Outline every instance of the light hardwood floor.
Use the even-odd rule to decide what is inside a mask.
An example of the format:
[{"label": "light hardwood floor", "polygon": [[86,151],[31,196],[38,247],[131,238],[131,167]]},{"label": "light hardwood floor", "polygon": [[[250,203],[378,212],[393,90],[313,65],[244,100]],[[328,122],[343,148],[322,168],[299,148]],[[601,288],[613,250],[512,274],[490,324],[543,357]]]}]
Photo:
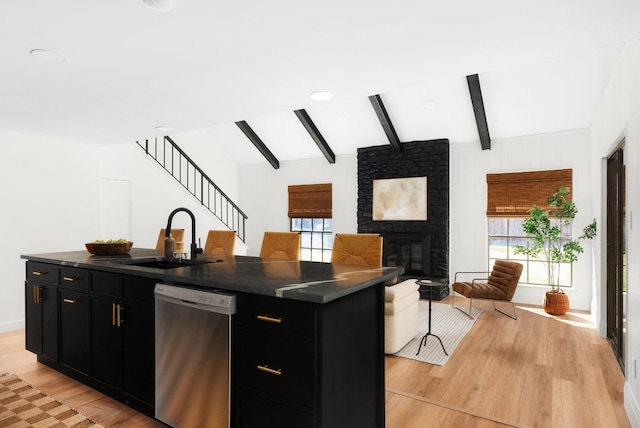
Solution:
[{"label": "light hardwood floor", "polygon": [[[598,337],[586,314],[572,312],[562,317],[550,317],[538,308],[520,306],[518,310],[519,319],[514,321],[494,311],[491,302],[479,301],[476,306],[486,309],[444,367],[391,356],[386,357],[386,426],[391,428],[464,427],[631,427],[623,406],[624,378],[607,341]],[[32,385],[107,427],[159,427],[163,425],[115,401],[36,362],[35,356],[24,349],[24,331],[0,334],[0,373],[11,372]]]}]

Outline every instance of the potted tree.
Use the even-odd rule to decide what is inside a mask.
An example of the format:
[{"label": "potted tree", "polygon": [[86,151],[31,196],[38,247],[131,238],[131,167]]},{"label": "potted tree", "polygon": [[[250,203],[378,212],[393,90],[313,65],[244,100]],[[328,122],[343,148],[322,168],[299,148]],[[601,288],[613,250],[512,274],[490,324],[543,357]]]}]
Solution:
[{"label": "potted tree", "polygon": [[570,192],[567,187],[560,185],[555,192],[546,199],[550,209],[546,209],[535,206],[529,210],[530,216],[523,223],[523,231],[532,239],[527,246],[515,245],[515,254],[521,254],[540,259],[548,269],[548,278],[551,290],[546,292],[543,302],[543,306],[546,312],[553,315],[563,315],[569,308],[569,301],[567,296],[560,288],[560,263],[572,263],[578,259],[578,254],[584,252],[580,242],[585,239],[593,239],[597,233],[596,219],[584,228],[581,237],[570,241],[561,236],[562,228],[572,222],[578,211],[574,203],[567,201],[565,196]]}]

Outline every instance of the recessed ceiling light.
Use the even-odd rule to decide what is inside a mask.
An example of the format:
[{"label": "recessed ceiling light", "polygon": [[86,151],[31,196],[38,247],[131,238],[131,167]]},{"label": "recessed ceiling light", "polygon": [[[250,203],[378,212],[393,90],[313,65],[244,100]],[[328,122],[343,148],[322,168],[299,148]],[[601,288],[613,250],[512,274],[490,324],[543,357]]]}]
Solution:
[{"label": "recessed ceiling light", "polygon": [[423,102],[424,109],[425,108],[429,110],[433,110],[437,109],[438,105],[437,101],[432,99],[428,99]]},{"label": "recessed ceiling light", "polygon": [[172,0],[143,0],[143,3],[152,9],[156,11],[160,11],[164,12],[168,11],[172,9]]},{"label": "recessed ceiling light", "polygon": [[325,101],[330,99],[333,98],[333,94],[325,91],[317,91],[310,93],[309,96],[312,100],[319,101]]},{"label": "recessed ceiling light", "polygon": [[67,56],[57,52],[45,49],[34,49],[29,52],[33,57],[46,62],[50,62],[61,63],[68,62],[71,60]]},{"label": "recessed ceiling light", "polygon": [[174,128],[166,126],[156,126],[155,129],[156,131],[163,132],[170,132],[174,131]]}]

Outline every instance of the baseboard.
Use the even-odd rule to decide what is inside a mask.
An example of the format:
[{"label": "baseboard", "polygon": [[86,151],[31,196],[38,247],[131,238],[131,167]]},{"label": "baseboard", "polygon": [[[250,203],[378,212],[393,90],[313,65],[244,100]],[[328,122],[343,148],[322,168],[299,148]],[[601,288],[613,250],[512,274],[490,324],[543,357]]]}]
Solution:
[{"label": "baseboard", "polygon": [[624,407],[630,422],[631,426],[635,428],[640,428],[640,408],[631,388],[628,382],[625,382],[624,389]]},{"label": "baseboard", "polygon": [[15,321],[7,323],[0,324],[0,334],[22,329],[26,328],[25,327],[25,323],[24,319],[19,321]]}]

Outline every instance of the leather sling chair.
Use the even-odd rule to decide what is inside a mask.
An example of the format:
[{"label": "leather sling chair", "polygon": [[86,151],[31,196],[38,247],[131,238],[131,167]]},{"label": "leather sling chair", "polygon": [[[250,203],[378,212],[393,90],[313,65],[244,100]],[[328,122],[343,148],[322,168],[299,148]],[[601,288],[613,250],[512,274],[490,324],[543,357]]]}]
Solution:
[{"label": "leather sling chair", "polygon": [[[491,272],[457,272],[454,277],[452,301],[452,306],[464,313],[473,319],[471,312],[473,299],[483,299],[492,300],[493,304],[495,310],[513,319],[517,319],[517,315],[516,308],[512,301],[519,280],[523,269],[522,264],[516,262],[504,260],[496,260]],[[469,299],[469,312],[465,311],[454,305],[455,293],[459,293]],[[513,315],[507,313],[496,307],[495,301],[505,301],[511,303],[513,310]],[[473,278],[470,282],[459,281],[458,276],[473,274],[483,274],[486,276]]]}]

